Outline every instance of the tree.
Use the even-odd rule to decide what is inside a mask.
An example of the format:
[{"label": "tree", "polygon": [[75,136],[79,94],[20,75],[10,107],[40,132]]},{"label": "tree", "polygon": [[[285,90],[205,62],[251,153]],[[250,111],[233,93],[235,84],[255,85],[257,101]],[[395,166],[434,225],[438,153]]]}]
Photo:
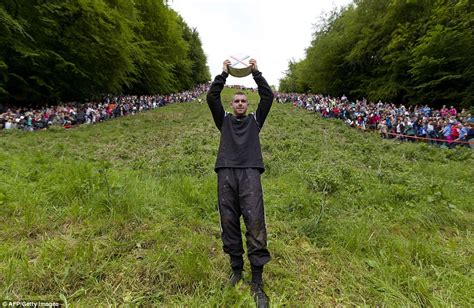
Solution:
[{"label": "tree", "polygon": [[437,102],[441,104],[456,104],[460,102],[463,107],[473,106],[474,98],[474,55],[472,51],[474,46],[474,32],[473,23],[474,17],[473,4],[466,0],[453,2],[438,2],[433,11],[426,34],[418,40],[417,44],[411,51],[410,67],[409,71],[412,77],[414,96],[418,97],[427,102]]},{"label": "tree", "polygon": [[182,18],[160,0],[76,0],[60,1],[3,0],[0,6],[0,28],[2,35],[0,39],[0,100],[5,101],[16,101],[23,104],[82,99],[106,93],[136,93],[145,94],[170,93],[190,88],[197,83],[206,81],[210,78],[200,40],[196,30],[191,31]]},{"label": "tree", "polygon": [[471,106],[473,101],[473,49],[474,45],[473,22],[473,3],[469,0],[450,1],[446,0],[431,1],[427,0],[359,0],[340,11],[334,11],[323,22],[315,33],[310,46],[306,51],[306,57],[301,62],[301,69],[295,69],[290,62],[289,74],[282,80],[280,88],[287,89],[305,83],[311,91],[334,95],[349,94],[354,97],[367,97],[371,100],[380,100],[402,102],[440,104],[449,102],[456,105]]}]

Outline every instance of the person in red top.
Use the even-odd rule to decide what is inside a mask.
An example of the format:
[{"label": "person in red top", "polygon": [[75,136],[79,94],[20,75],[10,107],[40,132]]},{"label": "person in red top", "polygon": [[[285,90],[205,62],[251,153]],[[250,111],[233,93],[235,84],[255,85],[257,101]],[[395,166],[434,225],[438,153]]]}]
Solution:
[{"label": "person in red top", "polygon": [[447,116],[449,112],[448,107],[447,109],[446,105],[443,105],[443,106],[440,111],[441,117],[443,117],[443,118]]},{"label": "person in red top", "polygon": [[369,126],[369,128],[375,130],[377,127],[377,119],[375,115],[376,114],[371,113],[369,116],[368,122]]},{"label": "person in red top", "polygon": [[380,123],[381,117],[379,113],[376,113],[374,117],[375,122],[376,126]]},{"label": "person in red top", "polygon": [[[453,141],[459,138],[459,127],[457,122],[453,122],[452,126],[451,127],[451,134],[450,136]],[[454,148],[456,146],[456,142],[453,142],[449,144],[450,149],[451,148]]]},{"label": "person in red top", "polygon": [[451,106],[450,110],[449,108],[449,113],[451,116],[455,116],[457,115],[457,111],[455,107],[454,109],[454,106]]},{"label": "person in red top", "polygon": [[322,111],[322,117],[326,118],[327,116],[328,118],[328,108],[323,108]]},{"label": "person in red top", "polygon": [[110,118],[111,117],[112,117],[113,110],[117,107],[116,106],[115,102],[112,102],[108,104],[107,108],[107,112]]}]

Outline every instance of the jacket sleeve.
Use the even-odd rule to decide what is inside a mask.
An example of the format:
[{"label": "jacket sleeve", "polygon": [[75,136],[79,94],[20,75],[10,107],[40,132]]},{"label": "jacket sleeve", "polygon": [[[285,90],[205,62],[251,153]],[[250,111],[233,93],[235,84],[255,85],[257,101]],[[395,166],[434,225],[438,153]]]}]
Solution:
[{"label": "jacket sleeve", "polygon": [[207,94],[207,103],[209,107],[213,117],[216,127],[221,131],[222,124],[225,116],[225,112],[221,100],[221,93],[229,73],[223,72],[221,74],[216,76]]},{"label": "jacket sleeve", "polygon": [[268,114],[271,108],[274,97],[272,90],[265,79],[260,71],[257,70],[252,73],[255,81],[258,87],[258,92],[260,97],[260,101],[256,113],[256,120],[258,125],[261,130]]}]

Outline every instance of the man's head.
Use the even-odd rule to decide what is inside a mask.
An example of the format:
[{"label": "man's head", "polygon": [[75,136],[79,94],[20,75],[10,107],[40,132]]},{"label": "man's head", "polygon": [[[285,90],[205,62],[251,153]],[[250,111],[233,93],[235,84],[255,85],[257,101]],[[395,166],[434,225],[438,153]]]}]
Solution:
[{"label": "man's head", "polygon": [[237,116],[245,116],[247,111],[249,102],[248,103],[247,96],[242,92],[238,92],[236,93],[235,93],[231,102],[230,105],[233,110],[234,115]]}]

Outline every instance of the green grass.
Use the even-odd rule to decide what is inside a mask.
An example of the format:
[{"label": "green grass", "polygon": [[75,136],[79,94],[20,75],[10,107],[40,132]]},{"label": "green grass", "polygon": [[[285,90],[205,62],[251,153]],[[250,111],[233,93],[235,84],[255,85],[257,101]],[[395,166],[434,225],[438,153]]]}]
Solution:
[{"label": "green grass", "polygon": [[[91,126],[83,126],[69,130],[54,129],[32,133],[0,131],[0,298],[50,300],[64,298],[74,306],[134,304],[176,306],[245,306],[254,305],[247,286],[231,289],[225,286],[228,275],[228,258],[222,251],[216,202],[216,176],[213,170],[219,137],[206,104],[187,103],[169,106],[154,111]],[[472,306],[474,285],[473,252],[474,159],[472,151],[467,149],[450,150],[380,139],[377,134],[356,131],[335,120],[327,120],[288,105],[275,104],[261,133],[262,148],[267,169],[263,176],[263,181],[270,249],[274,259],[265,268],[266,290],[275,306]],[[225,89],[224,101],[229,101],[232,91]],[[251,93],[251,108],[255,108],[256,95]],[[245,274],[249,279],[248,261]]]}]

